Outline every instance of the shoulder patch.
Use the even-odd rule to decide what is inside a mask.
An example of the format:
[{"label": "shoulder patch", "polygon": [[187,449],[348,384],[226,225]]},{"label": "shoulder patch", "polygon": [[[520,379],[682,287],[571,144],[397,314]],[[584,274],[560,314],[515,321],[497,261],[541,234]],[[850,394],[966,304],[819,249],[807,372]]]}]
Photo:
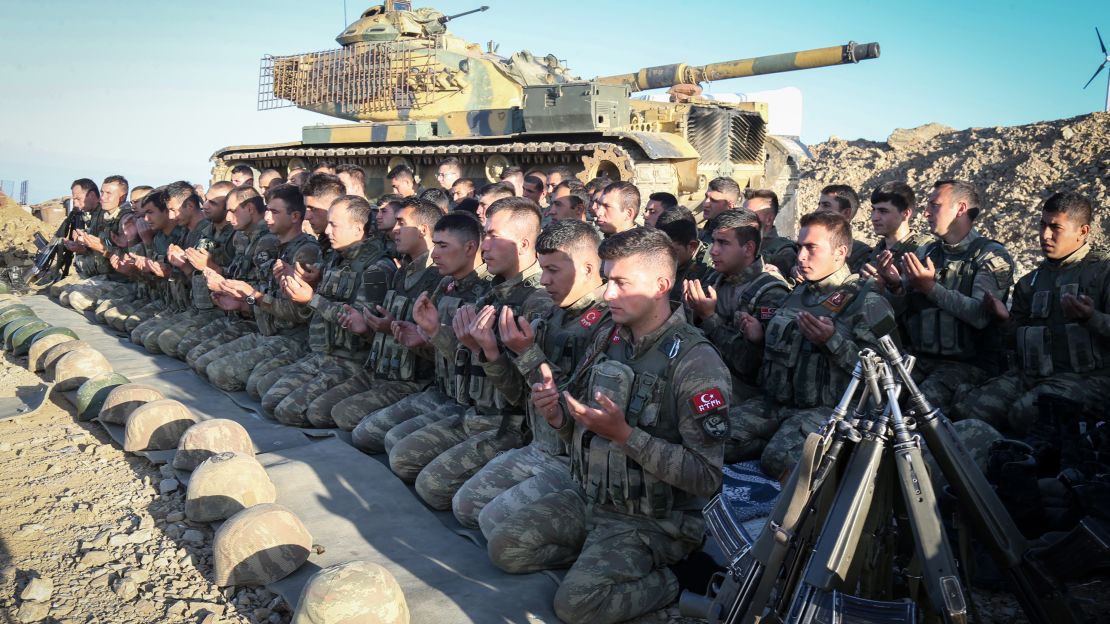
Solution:
[{"label": "shoulder patch", "polygon": [[824,307],[834,312],[840,312],[844,307],[848,298],[847,293],[843,290],[837,290],[828,296],[821,304]]},{"label": "shoulder patch", "polygon": [[758,319],[762,321],[770,320],[774,316],[778,309],[777,307],[765,306],[760,306],[758,309]]},{"label": "shoulder patch", "polygon": [[596,307],[590,309],[581,316],[578,323],[584,328],[589,329],[602,318],[602,312]]},{"label": "shoulder patch", "polygon": [[725,402],[722,394],[719,388],[715,387],[694,395],[691,399],[691,404],[696,414],[703,415],[713,411],[725,408]]}]

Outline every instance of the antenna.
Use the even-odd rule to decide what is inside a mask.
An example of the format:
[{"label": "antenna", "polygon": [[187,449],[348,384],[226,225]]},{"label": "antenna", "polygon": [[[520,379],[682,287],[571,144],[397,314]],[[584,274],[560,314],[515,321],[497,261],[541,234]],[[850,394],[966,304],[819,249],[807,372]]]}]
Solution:
[{"label": "antenna", "polygon": [[[1101,51],[1104,58],[1103,61],[1089,80],[1084,87],[1085,90],[1103,70],[1110,61],[1110,56],[1099,31],[1095,26],[1096,35],[1098,39]],[[1110,113],[1110,74],[1108,74],[1107,83],[1105,111]]]}]

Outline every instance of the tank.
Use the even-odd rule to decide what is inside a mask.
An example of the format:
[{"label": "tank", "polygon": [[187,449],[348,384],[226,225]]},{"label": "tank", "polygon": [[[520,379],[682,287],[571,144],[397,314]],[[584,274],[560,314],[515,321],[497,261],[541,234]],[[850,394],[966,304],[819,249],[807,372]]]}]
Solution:
[{"label": "tank", "polygon": [[[462,161],[464,175],[479,184],[497,180],[503,168],[514,165],[523,169],[568,166],[583,182],[600,175],[636,183],[645,198],[658,190],[673,193],[687,206],[698,206],[710,179],[728,175],[744,187],[776,189],[788,214],[797,181],[797,162],[808,154],[797,138],[767,135],[768,105],[757,102],[727,103],[700,97],[700,82],[856,63],[880,56],[878,43],[844,45],[694,66],[681,63],[640,69],[633,73],[584,80],[574,76],[556,55],[537,56],[525,50],[503,57],[491,41],[485,48],[455,36],[445,27],[452,19],[486,10],[486,6],[454,16],[396,0],[369,8],[337,37],[339,49],[286,56],[265,56],[261,63],[258,108],[264,110],[293,106],[342,119],[350,123],[304,126],[300,140],[281,144],[229,146],[213,154],[213,181],[227,179],[231,168],[239,164],[287,171],[323,160],[361,165],[367,172],[367,196],[384,193],[384,175],[397,164],[409,165],[425,188],[437,186],[435,175],[440,160],[453,155]],[[650,101],[633,97],[640,91],[672,87],[669,101]]]}]

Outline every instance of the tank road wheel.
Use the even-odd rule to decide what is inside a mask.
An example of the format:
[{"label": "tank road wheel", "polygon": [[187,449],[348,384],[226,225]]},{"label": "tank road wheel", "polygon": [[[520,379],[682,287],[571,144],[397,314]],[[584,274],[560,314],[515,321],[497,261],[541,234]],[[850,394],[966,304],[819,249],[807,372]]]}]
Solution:
[{"label": "tank road wheel", "polygon": [[596,148],[593,152],[582,156],[583,170],[577,177],[585,184],[595,177],[604,176],[616,181],[631,181],[634,176],[634,167],[631,159],[623,148],[613,145],[604,145]]},{"label": "tank road wheel", "polygon": [[498,154],[492,154],[485,159],[484,168],[484,172],[487,180],[492,183],[500,182],[500,175],[510,164],[508,160],[504,155]]}]

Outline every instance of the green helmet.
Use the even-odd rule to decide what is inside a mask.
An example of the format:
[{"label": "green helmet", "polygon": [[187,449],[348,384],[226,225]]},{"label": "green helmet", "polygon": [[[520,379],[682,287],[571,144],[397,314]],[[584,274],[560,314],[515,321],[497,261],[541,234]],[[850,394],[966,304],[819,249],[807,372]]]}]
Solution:
[{"label": "green helmet", "polygon": [[114,372],[104,372],[90,378],[78,388],[76,406],[78,414],[78,420],[87,421],[98,415],[105,400],[114,389],[130,381],[124,376]]},{"label": "green helmet", "polygon": [[11,351],[12,347],[12,338],[16,331],[27,325],[42,321],[37,316],[31,315],[16,318],[4,325],[3,334],[3,346],[6,351]]},{"label": "green helmet", "polygon": [[12,334],[12,355],[21,356],[27,353],[34,338],[37,334],[52,327],[50,324],[44,321],[38,321],[25,325]]}]

